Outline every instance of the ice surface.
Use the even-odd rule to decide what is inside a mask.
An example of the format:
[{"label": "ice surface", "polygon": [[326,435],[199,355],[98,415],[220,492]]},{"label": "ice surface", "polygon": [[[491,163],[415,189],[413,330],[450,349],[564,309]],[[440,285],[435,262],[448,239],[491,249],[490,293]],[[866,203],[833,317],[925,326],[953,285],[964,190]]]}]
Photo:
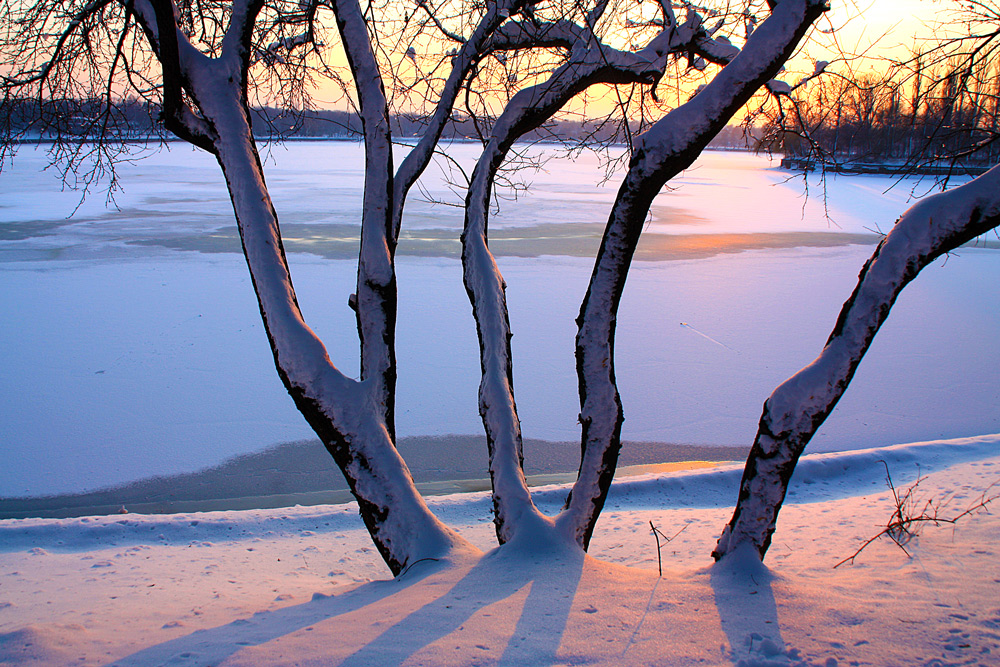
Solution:
[{"label": "ice surface", "polygon": [[[26,148],[0,180],[0,301],[6,314],[0,344],[8,353],[0,383],[5,417],[0,429],[0,496],[78,491],[153,475],[198,469],[237,454],[312,435],[277,380],[242,257],[234,253],[180,251],[129,242],[173,237],[204,246],[209,234],[232,225],[232,215],[217,167],[208,156],[174,145],[170,151],[122,168],[121,212],[106,211],[99,197],[88,199],[75,218],[65,219],[79,200],[74,193],[60,193],[50,173],[37,173],[44,157]],[[802,231],[841,233],[814,210],[803,218],[800,186],[755,156],[711,152],[655,205],[687,223],[651,222],[650,231],[704,234],[709,252],[682,259],[637,262],[627,284],[619,319],[617,369],[626,415],[623,437],[634,440],[750,445],[764,399],[776,385],[817,355],[872,246],[778,247],[712,255],[713,234]],[[930,267],[904,292],[847,394],[814,441],[813,452],[998,432],[1000,355],[993,336],[1000,314],[995,292],[1000,266],[996,250],[965,249]],[[476,335],[458,261],[443,253],[399,257],[399,390],[397,422],[401,436],[482,432],[476,405],[479,369]],[[497,258],[507,281],[513,334],[514,382],[525,437],[567,441],[579,438],[573,342],[575,319],[590,271],[590,260],[572,254]],[[274,149],[267,175],[281,219],[285,224],[358,224],[360,207],[360,146],[349,142],[307,142]],[[587,154],[575,161],[549,162],[530,192],[492,219],[494,226],[524,230],[525,243],[540,243],[538,224],[603,223],[615,186],[596,187],[597,162]],[[355,263],[295,252],[291,266],[306,319],[325,341],[335,364],[350,375],[357,374],[356,328],[346,298],[354,291]],[[904,185],[882,198],[890,178],[839,176],[829,190],[831,213],[846,233],[863,232],[865,224],[886,227],[901,213],[910,190]],[[403,230],[422,225],[457,232],[461,217],[450,207],[413,204]],[[458,144],[460,157],[472,159],[474,148]],[[434,179],[427,188],[445,194],[447,186]]]},{"label": "ice surface", "polygon": [[[807,192],[802,176],[778,169],[775,161],[748,153],[708,151],[690,169],[679,176],[655,200],[647,233],[759,233],[788,231],[862,233],[887,229],[911,202],[932,188],[932,182],[907,179],[894,187],[894,179],[882,176],[828,175],[825,198],[820,175],[810,175]],[[232,226],[232,210],[215,158],[183,144],[174,143],[145,159],[118,166],[121,189],[114,198],[123,215],[107,209],[101,191],[94,191],[76,212],[75,219],[97,218],[110,223],[106,233],[139,228],[142,217],[168,217],[171,227],[191,225],[194,230],[204,229],[206,215],[218,226]],[[286,223],[340,223],[359,226],[363,177],[363,145],[350,141],[320,142],[301,141],[263,150],[264,168],[279,218]],[[530,227],[548,223],[605,223],[619,183],[618,177],[600,184],[605,158],[586,151],[570,159],[554,147],[522,147],[527,157],[543,166],[513,174],[514,180],[531,185],[530,193],[501,200],[501,212],[490,217],[491,228]],[[50,221],[64,224],[80,203],[79,192],[62,190],[54,172],[42,172],[47,162],[44,150],[24,146],[11,168],[0,175],[0,218],[1,222]],[[462,210],[434,202],[461,203],[465,193],[449,183],[462,181],[441,159],[431,163],[421,183],[429,198],[414,190],[406,209],[404,229],[462,229]],[[468,171],[480,152],[475,144],[457,143],[446,149]],[[396,162],[409,148],[398,145]]]}]

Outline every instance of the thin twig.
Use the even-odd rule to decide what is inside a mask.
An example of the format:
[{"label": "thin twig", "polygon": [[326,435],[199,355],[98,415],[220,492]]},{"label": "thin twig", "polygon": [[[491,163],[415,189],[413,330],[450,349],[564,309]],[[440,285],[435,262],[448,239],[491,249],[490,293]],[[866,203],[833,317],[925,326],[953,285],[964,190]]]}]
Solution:
[{"label": "thin twig", "polygon": [[885,528],[867,540],[849,557],[837,563],[834,568],[849,562],[853,564],[856,557],[869,545],[884,536],[889,537],[907,556],[912,557],[904,545],[917,536],[924,524],[931,523],[936,526],[942,524],[955,524],[961,519],[981,510],[988,510],[988,504],[1000,498],[1000,493],[989,495],[990,490],[997,486],[998,482],[991,483],[981,494],[978,499],[957,515],[946,517],[941,514],[950,497],[938,502],[933,498],[928,500],[918,509],[919,502],[916,498],[915,493],[920,483],[925,480],[927,476],[918,476],[916,481],[900,493],[893,484],[887,463],[881,460],[886,472],[886,482],[893,496],[894,510]]},{"label": "thin twig", "polygon": [[657,545],[658,568],[659,576],[662,577],[662,562],[660,537],[664,537],[664,544],[667,544],[676,537],[688,527],[687,523],[679,530],[671,536],[669,537],[656,527],[650,519],[650,526]]}]

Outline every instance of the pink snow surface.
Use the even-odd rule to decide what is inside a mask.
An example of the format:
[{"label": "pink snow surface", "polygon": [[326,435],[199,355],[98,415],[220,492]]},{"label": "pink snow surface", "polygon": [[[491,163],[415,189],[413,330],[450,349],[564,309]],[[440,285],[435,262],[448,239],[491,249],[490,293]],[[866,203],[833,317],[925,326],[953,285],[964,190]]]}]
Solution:
[{"label": "pink snow surface", "polygon": [[[352,505],[176,515],[121,515],[73,519],[0,521],[0,665],[746,665],[996,665],[1000,659],[1000,515],[979,512],[953,525],[928,526],[906,546],[911,558],[885,538],[872,544],[851,564],[832,569],[884,526],[894,508],[880,460],[886,461],[899,488],[926,474],[915,493],[918,499],[945,501],[943,516],[963,511],[1000,479],[999,435],[804,457],[765,566],[740,553],[714,566],[708,555],[729,512],[742,466],[631,478],[617,482],[596,532],[590,557],[560,549],[496,550],[454,562],[418,562],[397,581],[389,578]],[[433,509],[484,550],[492,547],[492,530],[485,493],[430,498]],[[650,521],[668,536],[685,529],[662,548],[664,574],[659,578]],[[541,508],[555,509],[566,487],[536,490]]]}]

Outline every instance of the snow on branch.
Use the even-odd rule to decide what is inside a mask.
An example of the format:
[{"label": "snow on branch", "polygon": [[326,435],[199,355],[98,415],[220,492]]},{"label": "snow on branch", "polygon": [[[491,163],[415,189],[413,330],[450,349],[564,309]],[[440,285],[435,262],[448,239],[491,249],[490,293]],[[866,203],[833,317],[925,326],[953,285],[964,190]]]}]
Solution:
[{"label": "snow on branch", "polygon": [[620,445],[620,432],[624,417],[614,371],[614,336],[617,312],[628,270],[652,200],[666,181],[690,166],[712,138],[757,89],[776,74],[809,27],[826,9],[825,3],[814,0],[783,0],[749,38],[745,46],[697,95],[665,116],[639,137],[604,234],[588,290],[581,307],[576,349],[580,391],[583,459],[578,477],[559,521],[561,528],[586,548],[616,469]]},{"label": "snow on branch", "polygon": [[486,46],[487,51],[513,50],[531,48],[547,48],[562,47],[568,49],[593,33],[570,19],[560,19],[552,22],[543,22],[512,20],[503,24],[492,37]]},{"label": "snow on branch", "polygon": [[808,75],[802,77],[799,81],[794,84],[790,84],[784,81],[777,79],[773,79],[767,82],[766,85],[768,92],[777,97],[782,95],[789,97],[796,90],[804,86],[814,79],[824,74],[829,64],[829,61],[815,61],[814,71]]},{"label": "snow on branch", "polygon": [[179,137],[209,152],[216,153],[214,130],[187,102],[184,93],[185,86],[198,71],[203,71],[209,62],[190,42],[177,26],[175,7],[169,0],[135,0],[135,14],[160,62],[163,83],[162,88],[162,119],[165,127]]},{"label": "snow on branch", "polygon": [[711,32],[696,36],[694,47],[695,52],[714,64],[724,65],[731,61],[739,52],[739,48],[732,44],[729,39],[722,35],[715,37]]},{"label": "snow on branch", "polygon": [[672,0],[659,0],[659,3],[663,16],[664,25],[668,27],[676,25],[677,21],[672,4]]},{"label": "snow on branch", "polygon": [[297,48],[314,43],[314,35],[311,29],[308,31],[291,36],[283,37],[270,43],[264,48],[255,50],[253,62],[263,62],[266,64],[271,64],[276,63],[281,64],[285,64],[284,54],[293,51]]},{"label": "snow on branch", "polygon": [[493,125],[492,132],[473,173],[466,200],[465,226],[462,234],[464,282],[471,301],[479,335],[482,376],[479,393],[479,406],[487,437],[497,537],[503,543],[513,538],[530,517],[541,517],[531,501],[522,470],[522,437],[513,388],[513,368],[510,343],[511,334],[505,295],[505,283],[487,243],[489,205],[495,177],[513,143],[548,120],[577,94],[597,83],[655,82],[662,74],[672,53],[689,51],[698,38],[704,38],[700,17],[694,15],[682,26],[662,30],[647,47],[636,52],[621,51],[600,43],[590,29],[567,22],[537,26],[527,22],[507,23],[491,45],[505,47],[522,40],[529,43],[535,39],[535,28],[564,40],[570,55],[546,80],[517,92]]},{"label": "snow on branch", "polygon": [[839,401],[900,292],[933,260],[1000,225],[1000,167],[996,167],[963,186],[923,199],[903,215],[863,267],[856,288],[843,307],[833,330],[818,358],[780,385],[765,402],[758,432],[745,468],[737,506],[713,553],[717,559],[735,550],[742,543],[751,543],[763,558],[768,548],[793,469],[809,441]]},{"label": "snow on branch", "polygon": [[317,41],[315,24],[318,7],[329,4],[321,0],[300,0],[297,12],[281,15],[277,22],[281,27],[294,28],[304,25],[304,29],[295,34],[281,36],[264,46],[255,48],[251,64],[262,62],[267,65],[278,64],[286,64],[286,55],[304,46],[311,45],[317,48],[322,47],[322,43]]},{"label": "snow on branch", "polygon": [[264,5],[263,0],[232,0],[229,18],[229,24],[224,34],[222,42],[222,58],[231,57],[238,58],[245,64],[248,60],[251,52],[250,45],[257,18]]}]

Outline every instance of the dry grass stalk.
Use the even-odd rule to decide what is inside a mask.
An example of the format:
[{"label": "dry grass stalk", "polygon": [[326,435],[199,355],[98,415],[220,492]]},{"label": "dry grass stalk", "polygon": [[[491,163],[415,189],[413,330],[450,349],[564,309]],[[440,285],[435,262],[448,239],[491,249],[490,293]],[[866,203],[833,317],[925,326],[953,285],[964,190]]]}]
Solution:
[{"label": "dry grass stalk", "polygon": [[943,512],[952,498],[952,493],[941,499],[932,498],[922,501],[917,497],[917,489],[926,476],[919,476],[915,482],[901,492],[894,486],[886,461],[880,460],[886,471],[886,482],[893,496],[894,510],[887,524],[879,533],[868,539],[849,557],[837,563],[834,568],[849,562],[853,564],[856,557],[868,546],[882,537],[889,537],[908,557],[912,557],[905,547],[914,537],[918,536],[923,526],[930,524],[937,526],[943,524],[955,524],[961,519],[982,510],[988,512],[988,504],[1000,498],[1000,493],[989,494],[999,483],[995,482],[989,486],[963,511],[953,516],[944,516]]}]

